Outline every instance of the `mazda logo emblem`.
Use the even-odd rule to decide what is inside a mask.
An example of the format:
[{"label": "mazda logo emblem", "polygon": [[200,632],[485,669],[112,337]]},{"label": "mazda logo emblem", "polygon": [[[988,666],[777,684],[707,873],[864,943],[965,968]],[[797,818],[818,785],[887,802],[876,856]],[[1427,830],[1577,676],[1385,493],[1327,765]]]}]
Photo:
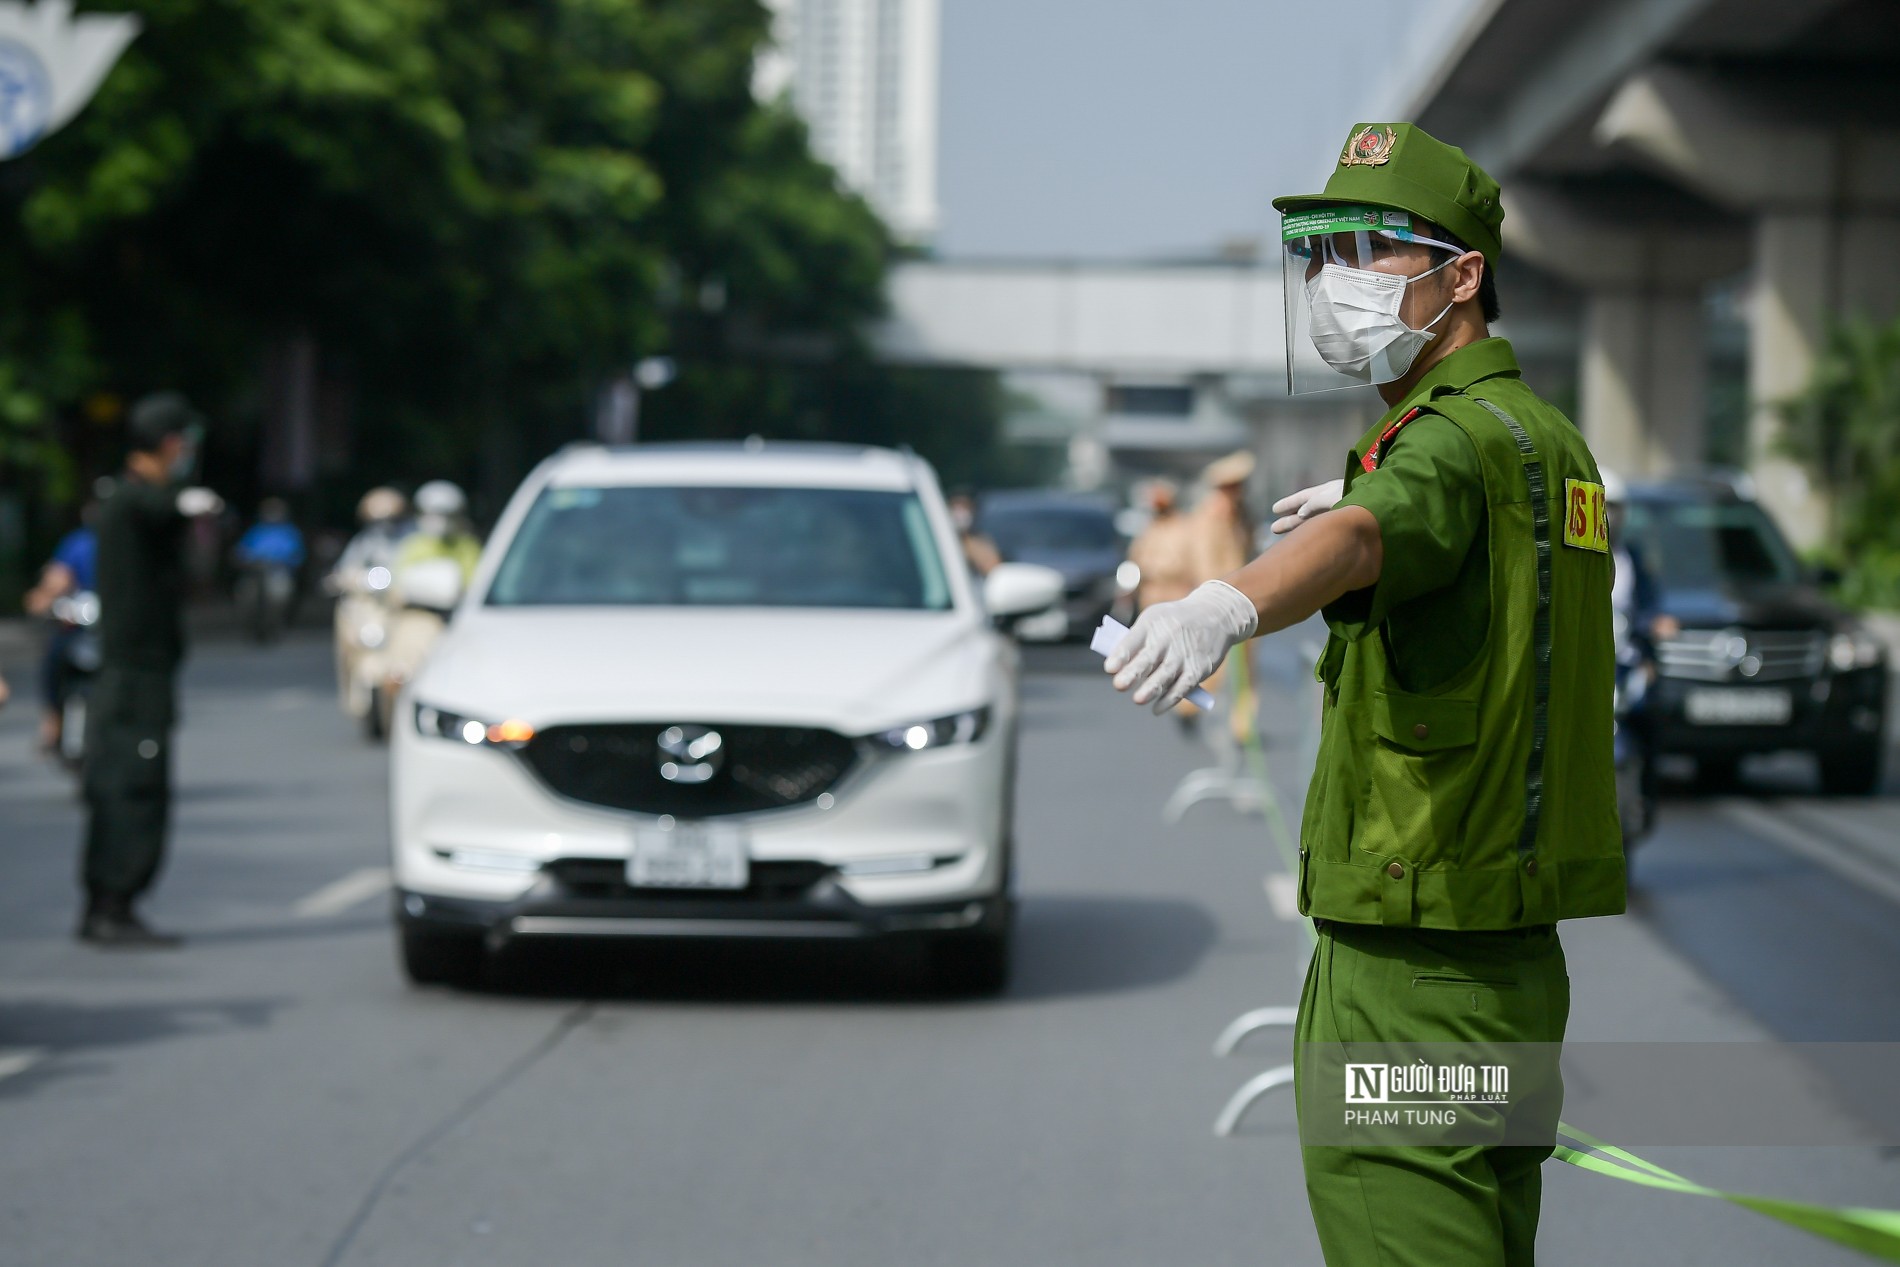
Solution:
[{"label": "mazda logo emblem", "polygon": [[723,738],[717,730],[695,725],[674,725],[662,730],[657,741],[660,752],[658,769],[662,779],[679,784],[701,784],[712,778],[724,761]]}]

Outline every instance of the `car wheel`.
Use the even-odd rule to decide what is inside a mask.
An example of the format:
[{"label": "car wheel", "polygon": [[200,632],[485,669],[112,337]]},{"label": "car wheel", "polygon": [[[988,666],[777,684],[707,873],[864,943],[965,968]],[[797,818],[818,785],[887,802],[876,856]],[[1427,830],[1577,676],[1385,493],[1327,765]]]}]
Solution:
[{"label": "car wheel", "polygon": [[405,927],[399,930],[401,964],[407,976],[414,984],[468,986],[478,982],[484,962],[484,950],[480,933],[446,932]]},{"label": "car wheel", "polygon": [[951,995],[975,997],[990,997],[1001,993],[1007,985],[1010,971],[1012,938],[1008,929],[947,935],[930,946],[929,982],[933,989]]},{"label": "car wheel", "polygon": [[1822,788],[1826,793],[1834,795],[1867,796],[1876,792],[1880,780],[1881,752],[1878,743],[1869,743],[1858,748],[1823,751],[1819,756]]}]

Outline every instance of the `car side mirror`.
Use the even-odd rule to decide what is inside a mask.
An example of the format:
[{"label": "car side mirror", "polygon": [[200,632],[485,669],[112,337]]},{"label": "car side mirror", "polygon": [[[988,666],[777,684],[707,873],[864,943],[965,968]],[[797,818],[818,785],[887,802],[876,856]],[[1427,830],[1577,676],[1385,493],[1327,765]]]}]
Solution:
[{"label": "car side mirror", "polygon": [[1063,575],[1054,569],[1035,564],[1000,563],[984,577],[984,599],[990,615],[1001,624],[1043,611],[1061,601],[1064,590]]},{"label": "car side mirror", "polygon": [[396,582],[404,605],[445,613],[450,612],[459,602],[465,589],[461,565],[452,559],[430,559],[415,563],[401,570]]},{"label": "car side mirror", "polygon": [[1814,583],[1821,587],[1830,589],[1838,586],[1844,581],[1844,573],[1840,568],[1829,565],[1820,565],[1811,569],[1811,575]]}]

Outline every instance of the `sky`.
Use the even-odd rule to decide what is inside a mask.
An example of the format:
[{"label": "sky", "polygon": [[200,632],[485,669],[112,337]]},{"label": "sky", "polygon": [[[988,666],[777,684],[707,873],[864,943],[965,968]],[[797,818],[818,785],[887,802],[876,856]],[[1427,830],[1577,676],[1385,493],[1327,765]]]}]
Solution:
[{"label": "sky", "polygon": [[1046,258],[1112,260],[1205,256],[1232,238],[1270,239],[1278,220],[1270,198],[1320,188],[1351,124],[1395,110],[1424,63],[1451,37],[1471,0],[1359,0],[1344,8],[1281,0],[943,0],[939,193],[943,216],[936,251],[952,259]]}]

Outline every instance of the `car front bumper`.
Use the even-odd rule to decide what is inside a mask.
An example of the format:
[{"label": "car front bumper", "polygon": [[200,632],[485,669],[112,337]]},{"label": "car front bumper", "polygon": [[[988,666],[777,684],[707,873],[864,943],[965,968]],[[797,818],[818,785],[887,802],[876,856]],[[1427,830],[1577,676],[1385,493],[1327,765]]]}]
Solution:
[{"label": "car front bumper", "polygon": [[1726,689],[1739,685],[1663,677],[1654,682],[1644,705],[1654,746],[1659,752],[1727,757],[1786,750],[1823,751],[1883,741],[1887,674],[1881,666],[1805,680],[1789,680],[1748,686],[1752,690],[1787,690],[1792,697],[1793,710],[1788,723],[1775,725],[1698,724],[1687,719],[1686,704],[1690,691],[1712,687]]},{"label": "car front bumper", "polygon": [[726,815],[707,820],[739,829],[745,835],[750,874],[744,890],[634,888],[626,880],[636,834],[658,818],[559,797],[511,752],[418,736],[412,727],[397,726],[392,737],[392,864],[401,920],[478,928],[497,936],[610,935],[846,937],[897,931],[948,931],[982,925],[1007,898],[1010,735],[1000,727],[974,743],[863,759],[819,802],[762,813]]},{"label": "car front bumper", "polygon": [[1009,923],[1010,899],[1006,894],[952,902],[873,906],[859,902],[837,884],[822,879],[802,891],[771,896],[577,891],[545,876],[531,891],[514,901],[485,901],[397,891],[395,916],[403,927],[418,931],[480,934],[492,948],[525,939],[573,938],[860,940],[881,937],[953,934],[1000,930]]}]

